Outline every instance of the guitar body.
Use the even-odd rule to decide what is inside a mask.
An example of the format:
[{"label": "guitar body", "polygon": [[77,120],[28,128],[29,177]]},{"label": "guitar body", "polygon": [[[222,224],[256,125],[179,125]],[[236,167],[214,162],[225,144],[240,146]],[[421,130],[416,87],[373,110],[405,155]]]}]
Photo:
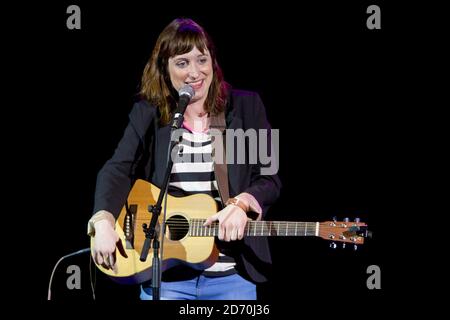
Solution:
[{"label": "guitar body", "polygon": [[[165,237],[162,250],[163,256],[161,267],[162,271],[179,264],[185,264],[195,269],[204,269],[214,264],[218,256],[218,251],[214,243],[214,237],[197,237],[189,235],[189,220],[194,219],[205,219],[217,212],[217,205],[214,199],[207,195],[200,194],[179,198],[168,195],[167,200],[167,210],[166,221],[172,222],[166,226]],[[142,180],[137,180],[130,193],[128,199],[129,210],[124,206],[116,222],[116,230],[128,257],[123,257],[116,248],[116,272],[106,269],[100,265],[96,265],[100,270],[119,283],[141,283],[152,278],[152,267],[153,251],[151,247],[145,262],[140,261],[140,256],[145,237],[142,227],[143,222],[149,224],[152,215],[148,212],[148,206],[156,203],[160,190],[149,182]],[[163,211],[159,218],[159,225],[162,225]],[[94,244],[94,236],[91,240],[91,250]]]},{"label": "guitar body", "polygon": [[[218,257],[218,251],[215,245],[215,236],[219,234],[219,228],[217,220],[207,227],[202,226],[206,219],[217,212],[217,203],[210,195],[201,194],[184,197],[167,196],[167,212],[163,246],[160,250],[162,257],[162,271],[180,264],[185,264],[195,269],[202,270],[208,268],[216,262]],[[142,227],[143,223],[149,224],[152,215],[148,212],[148,206],[156,203],[160,190],[150,183],[143,180],[137,180],[134,185],[128,197],[128,207],[124,206],[116,222],[116,228],[127,257],[125,257],[116,248],[116,270],[108,270],[97,264],[98,268],[114,280],[120,283],[141,283],[151,279],[153,252],[151,247],[145,262],[139,261],[145,237]],[[332,241],[332,246],[336,247],[335,242],[341,242],[344,246],[348,243],[355,246],[363,244],[366,237],[371,237],[371,233],[367,228],[367,224],[356,219],[354,223],[345,218],[344,221],[305,222],[295,221],[247,221],[243,236],[313,236]],[[157,231],[163,222],[163,213],[160,214]],[[93,248],[95,237],[91,237],[91,249]]]}]

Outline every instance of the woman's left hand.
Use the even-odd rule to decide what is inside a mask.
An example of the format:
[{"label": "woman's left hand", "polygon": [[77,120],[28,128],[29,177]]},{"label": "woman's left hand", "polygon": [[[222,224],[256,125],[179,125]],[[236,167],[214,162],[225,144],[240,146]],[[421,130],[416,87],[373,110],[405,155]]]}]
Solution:
[{"label": "woman's left hand", "polygon": [[204,225],[205,226],[211,225],[213,221],[219,221],[219,232],[218,236],[219,240],[223,240],[228,242],[243,238],[244,234],[245,227],[248,220],[246,212],[238,206],[234,205],[228,205],[222,210],[207,219]]}]

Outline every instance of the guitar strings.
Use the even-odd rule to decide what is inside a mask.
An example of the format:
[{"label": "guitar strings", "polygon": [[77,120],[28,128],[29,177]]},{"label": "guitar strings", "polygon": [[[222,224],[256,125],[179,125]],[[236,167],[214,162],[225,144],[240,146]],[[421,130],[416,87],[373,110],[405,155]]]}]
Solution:
[{"label": "guitar strings", "polygon": [[[244,228],[245,232],[257,234],[260,232],[261,234],[278,235],[293,235],[293,233],[303,235],[316,235],[316,222],[277,221],[252,221]],[[173,217],[166,220],[169,231],[174,233],[179,232],[203,235],[209,235],[212,230],[215,234],[218,229],[218,222],[214,222],[208,226],[202,226],[206,219],[192,219],[188,220],[183,217]],[[321,222],[319,234],[328,233],[334,234],[339,233],[339,229],[346,229],[357,226],[366,226],[363,224],[356,225],[358,224],[343,226],[334,226],[324,225]],[[359,238],[360,236],[355,235]]]}]

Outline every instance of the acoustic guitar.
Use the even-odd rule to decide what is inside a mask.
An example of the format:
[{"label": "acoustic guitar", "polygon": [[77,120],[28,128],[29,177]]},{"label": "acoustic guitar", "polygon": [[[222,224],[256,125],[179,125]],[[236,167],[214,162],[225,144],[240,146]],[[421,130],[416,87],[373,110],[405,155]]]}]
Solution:
[{"label": "acoustic guitar", "polygon": [[[211,226],[205,227],[204,223],[208,217],[216,213],[218,209],[216,201],[208,195],[202,194],[196,194],[185,197],[179,197],[167,196],[167,208],[164,238],[163,255],[161,269],[163,271],[179,264],[186,264],[192,268],[202,270],[214,264],[218,257],[218,251],[215,246],[214,237],[218,235],[218,222],[214,222]],[[151,215],[148,211],[148,206],[156,203],[160,190],[152,184],[143,180],[137,180],[134,185],[128,197],[128,207],[124,205],[116,222],[116,229],[127,257],[125,257],[116,250],[116,267],[114,271],[97,264],[98,268],[117,282],[130,284],[143,282],[152,279],[152,260],[153,252],[151,248],[145,262],[140,261],[140,254],[146,237],[142,229],[142,225],[150,221]],[[334,241],[358,245],[362,244],[368,232],[366,223],[360,222],[334,221],[314,222],[276,221],[255,221],[249,220],[246,226],[244,236],[312,236]],[[162,225],[163,214],[161,213],[158,226]],[[94,244],[94,235],[91,239],[91,252]]]}]

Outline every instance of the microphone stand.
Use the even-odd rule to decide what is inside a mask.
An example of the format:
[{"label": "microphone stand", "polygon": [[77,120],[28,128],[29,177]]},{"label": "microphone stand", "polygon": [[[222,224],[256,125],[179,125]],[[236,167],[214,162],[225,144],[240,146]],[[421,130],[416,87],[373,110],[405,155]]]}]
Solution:
[{"label": "microphone stand", "polygon": [[[145,234],[145,241],[141,252],[140,261],[145,262],[152,242],[153,253],[152,266],[152,294],[153,300],[160,300],[160,289],[161,283],[160,272],[161,264],[159,254],[160,243],[159,242],[158,230],[156,230],[156,225],[162,209],[161,205],[164,197],[168,190],[169,180],[173,165],[172,157],[170,156],[175,148],[178,148],[176,151],[178,154],[179,145],[179,141],[172,141],[172,135],[173,131],[179,128],[183,122],[183,116],[187,103],[180,103],[184,106],[179,107],[174,117],[170,132],[169,155],[166,170],[157,201],[154,205],[149,205],[148,210],[152,215],[149,227],[145,222],[143,225],[143,230]],[[165,230],[159,230],[164,238]]]}]

